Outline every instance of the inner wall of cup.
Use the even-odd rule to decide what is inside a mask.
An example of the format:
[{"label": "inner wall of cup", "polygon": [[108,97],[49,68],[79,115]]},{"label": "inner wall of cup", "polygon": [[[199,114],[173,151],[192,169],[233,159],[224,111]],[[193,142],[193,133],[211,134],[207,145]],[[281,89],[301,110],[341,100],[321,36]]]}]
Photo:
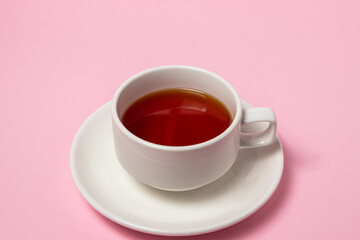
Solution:
[{"label": "inner wall of cup", "polygon": [[187,88],[199,90],[207,93],[217,98],[228,108],[234,120],[236,113],[236,100],[234,94],[224,82],[216,75],[199,69],[183,68],[169,68],[167,69],[160,69],[141,74],[130,79],[126,82],[123,89],[120,93],[117,103],[117,112],[120,119],[121,120],[124,113],[132,103],[146,94],[159,90],[173,88]]}]

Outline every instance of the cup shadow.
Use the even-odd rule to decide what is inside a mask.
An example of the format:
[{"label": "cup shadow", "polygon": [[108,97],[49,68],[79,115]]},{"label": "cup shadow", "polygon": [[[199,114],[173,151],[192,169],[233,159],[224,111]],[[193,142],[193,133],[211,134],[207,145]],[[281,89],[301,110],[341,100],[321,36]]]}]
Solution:
[{"label": "cup shadow", "polygon": [[272,220],[281,213],[281,209],[284,208],[286,201],[289,196],[292,182],[292,170],[295,163],[294,160],[297,154],[289,146],[283,138],[281,137],[284,156],[284,166],[282,178],[277,188],[272,196],[264,206],[263,206],[256,212],[244,220],[224,229],[213,232],[193,236],[175,237],[153,235],[132,230],[122,226],[108,219],[99,213],[89,205],[94,215],[100,219],[110,228],[114,231],[119,233],[122,236],[126,236],[132,239],[147,239],[151,240],[158,239],[198,239],[203,240],[221,239],[228,240],[246,238],[254,232],[257,231],[267,224],[271,224]]}]

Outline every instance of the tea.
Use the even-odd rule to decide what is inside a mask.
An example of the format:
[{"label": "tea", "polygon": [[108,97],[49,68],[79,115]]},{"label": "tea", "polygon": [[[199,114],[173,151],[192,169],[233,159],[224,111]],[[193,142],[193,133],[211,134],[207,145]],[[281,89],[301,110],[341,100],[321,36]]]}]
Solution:
[{"label": "tea", "polygon": [[147,141],[158,144],[170,146],[183,146],[197,144],[211,139],[217,136],[227,129],[231,123],[232,119],[230,112],[218,99],[204,92],[192,89],[180,88],[174,89],[166,89],[150,93],[142,97],[133,103],[125,112],[122,118],[122,122],[127,129],[135,135]]}]

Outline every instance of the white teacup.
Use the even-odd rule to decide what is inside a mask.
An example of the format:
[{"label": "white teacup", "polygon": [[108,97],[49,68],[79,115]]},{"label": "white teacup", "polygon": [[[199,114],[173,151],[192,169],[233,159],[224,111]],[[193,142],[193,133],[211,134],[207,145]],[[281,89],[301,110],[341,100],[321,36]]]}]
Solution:
[{"label": "white teacup", "polygon": [[[158,67],[146,70],[133,76],[123,83],[115,93],[112,103],[112,118],[114,141],[114,145],[118,159],[125,170],[138,180],[153,187],[166,190],[179,191],[194,189],[212,182],[220,177],[228,171],[234,163],[238,152],[240,148],[257,147],[269,145],[274,141],[276,134],[276,118],[274,112],[269,108],[257,108],[243,109],[240,98],[235,89],[223,78],[209,71],[195,67],[174,65]],[[168,146],[151,143],[136,136],[126,129],[120,119],[129,106],[138,99],[150,92],[169,88],[187,88],[201,90],[219,99],[229,110],[232,115],[233,120],[229,127],[221,134],[207,141],[198,144],[186,146]],[[269,124],[266,130],[259,133],[241,133],[241,125],[256,122],[268,122]]]}]

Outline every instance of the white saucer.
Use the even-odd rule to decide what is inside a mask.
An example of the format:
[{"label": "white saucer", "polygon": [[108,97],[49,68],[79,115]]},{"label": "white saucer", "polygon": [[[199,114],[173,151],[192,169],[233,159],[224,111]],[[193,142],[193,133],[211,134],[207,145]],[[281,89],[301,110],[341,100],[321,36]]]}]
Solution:
[{"label": "white saucer", "polygon": [[[121,166],[114,153],[111,120],[111,102],[108,102],[93,113],[83,124],[78,131],[72,144],[70,161],[72,174],[77,187],[88,203],[104,216],[119,224],[138,231],[161,235],[172,235],[177,236],[192,235],[210,232],[230,226],[246,218],[260,208],[270,197],[277,187],[281,178],[283,169],[283,152],[279,139],[271,146],[260,148],[240,150],[236,163],[225,175],[213,183],[197,189],[185,192],[170,192],[154,189],[139,182],[130,176]],[[251,106],[244,101],[245,106]]]}]

